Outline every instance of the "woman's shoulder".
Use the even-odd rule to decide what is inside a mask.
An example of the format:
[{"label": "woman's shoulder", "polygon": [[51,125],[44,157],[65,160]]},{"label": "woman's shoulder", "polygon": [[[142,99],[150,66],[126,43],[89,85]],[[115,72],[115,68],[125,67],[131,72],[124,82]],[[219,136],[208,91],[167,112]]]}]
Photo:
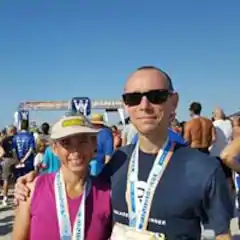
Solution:
[{"label": "woman's shoulder", "polygon": [[52,185],[55,178],[55,173],[51,173],[49,174],[45,174],[37,176],[32,182],[28,183],[27,182],[27,186],[30,190],[31,194],[31,198],[33,198],[33,197],[38,190],[39,188],[43,194],[45,188],[50,186]]}]

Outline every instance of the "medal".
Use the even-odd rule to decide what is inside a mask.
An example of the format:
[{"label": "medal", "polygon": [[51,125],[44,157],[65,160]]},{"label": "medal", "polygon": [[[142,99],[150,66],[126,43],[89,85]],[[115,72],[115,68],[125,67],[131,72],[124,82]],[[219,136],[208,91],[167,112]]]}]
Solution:
[{"label": "medal", "polygon": [[172,155],[175,144],[168,139],[163,146],[159,151],[155,160],[147,181],[147,187],[144,193],[142,200],[140,204],[137,198],[137,194],[136,183],[138,180],[138,175],[139,141],[136,145],[129,163],[128,175],[127,184],[126,199],[128,207],[129,221],[129,226],[134,228],[137,230],[147,230],[148,220],[151,208],[153,197],[157,186],[167,166]]},{"label": "medal", "polygon": [[84,240],[85,224],[85,208],[86,198],[90,191],[91,187],[91,181],[89,180],[85,182],[84,189],[82,199],[76,217],[73,228],[73,233],[72,231],[68,207],[67,197],[65,185],[62,173],[61,171],[60,171],[56,173],[54,184],[55,194],[56,206],[60,235],[60,239],[63,240]]}]

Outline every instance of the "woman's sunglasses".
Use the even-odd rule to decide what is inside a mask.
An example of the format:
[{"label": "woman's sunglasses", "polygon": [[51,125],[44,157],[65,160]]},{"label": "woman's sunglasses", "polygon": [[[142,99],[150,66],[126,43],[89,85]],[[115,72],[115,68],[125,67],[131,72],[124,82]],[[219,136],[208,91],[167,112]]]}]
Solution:
[{"label": "woman's sunglasses", "polygon": [[140,92],[126,93],[122,95],[123,100],[125,104],[126,105],[131,107],[132,106],[136,106],[140,104],[142,99],[142,97],[146,96],[147,100],[153,104],[162,104],[167,101],[168,97],[173,93],[166,89],[161,89],[163,90],[153,90],[146,92]]}]

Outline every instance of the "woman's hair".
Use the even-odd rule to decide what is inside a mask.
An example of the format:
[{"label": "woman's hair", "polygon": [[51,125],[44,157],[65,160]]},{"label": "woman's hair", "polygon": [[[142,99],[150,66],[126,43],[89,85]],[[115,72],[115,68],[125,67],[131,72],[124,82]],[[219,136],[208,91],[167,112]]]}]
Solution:
[{"label": "woman's hair", "polygon": [[45,122],[41,125],[41,129],[42,133],[48,135],[49,134],[50,126],[47,122]]}]

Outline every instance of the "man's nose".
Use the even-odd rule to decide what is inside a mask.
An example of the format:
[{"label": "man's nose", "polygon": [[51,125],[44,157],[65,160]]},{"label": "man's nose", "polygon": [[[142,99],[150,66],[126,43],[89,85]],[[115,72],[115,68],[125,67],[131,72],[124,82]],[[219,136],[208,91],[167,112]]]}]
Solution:
[{"label": "man's nose", "polygon": [[150,104],[150,102],[147,98],[146,96],[143,96],[139,105],[141,109],[145,110],[145,109],[149,108]]}]

